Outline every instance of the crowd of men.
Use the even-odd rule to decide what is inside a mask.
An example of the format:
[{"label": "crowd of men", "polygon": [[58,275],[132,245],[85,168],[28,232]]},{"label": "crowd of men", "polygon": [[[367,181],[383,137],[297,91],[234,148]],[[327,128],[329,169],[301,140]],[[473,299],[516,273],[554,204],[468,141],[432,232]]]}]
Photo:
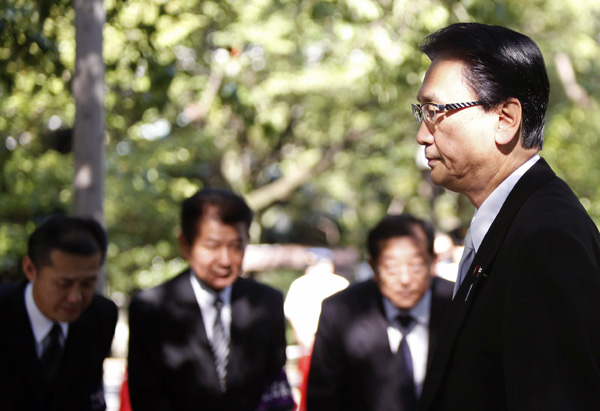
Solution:
[{"label": "crowd of men", "polygon": [[[385,216],[369,233],[366,243],[373,279],[340,285],[323,299],[317,326],[306,340],[309,360],[304,405],[308,411],[521,410],[600,410],[600,233],[572,191],[539,155],[550,88],[542,54],[532,39],[506,28],[475,23],[457,23],[427,36],[419,47],[432,60],[411,110],[419,125],[416,140],[424,147],[433,183],[466,196],[476,209],[465,239],[465,248],[455,283],[435,277],[434,228],[429,222],[407,214]],[[163,284],[134,295],[129,308],[128,385],[134,411],[204,410],[213,411],[271,411],[296,409],[287,377],[284,302],[282,292],[242,276],[242,264],[253,214],[242,197],[226,189],[204,188],[182,203],[179,245],[190,268]],[[102,363],[109,353],[117,318],[116,304],[94,292],[106,254],[107,236],[94,219],[62,216],[49,219],[31,234],[22,266],[27,281],[0,287],[0,397],[1,410],[105,410]]]}]

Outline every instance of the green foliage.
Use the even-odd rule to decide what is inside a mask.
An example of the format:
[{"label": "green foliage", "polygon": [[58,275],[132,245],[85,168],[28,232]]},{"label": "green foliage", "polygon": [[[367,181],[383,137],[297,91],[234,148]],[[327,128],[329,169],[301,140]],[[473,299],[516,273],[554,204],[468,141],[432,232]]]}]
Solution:
[{"label": "green foliage", "polygon": [[[600,4],[593,0],[460,0],[361,0],[300,2],[293,0],[105,0],[104,58],[106,65],[106,223],[111,241],[106,269],[111,289],[125,292],[159,283],[185,266],[177,247],[179,203],[201,186],[227,186],[245,195],[258,214],[252,232],[254,242],[291,242],[315,245],[363,245],[366,231],[388,211],[407,211],[433,220],[441,229],[449,231],[469,222],[473,209],[464,198],[429,184],[427,173],[416,166],[416,127],[409,109],[428,64],[416,46],[425,35],[458,20],[506,25],[534,38],[546,56],[552,89],[543,155],[572,186],[596,222],[600,221],[600,152],[597,148],[598,115],[600,45]],[[45,215],[71,211],[73,167],[70,139],[75,109],[69,86],[74,71],[75,51],[72,1],[56,0],[35,3],[16,0],[4,3],[0,13],[0,234],[1,273],[6,277],[18,275],[18,262],[24,251],[27,236]],[[560,54],[573,66],[578,95],[561,74]]]}]

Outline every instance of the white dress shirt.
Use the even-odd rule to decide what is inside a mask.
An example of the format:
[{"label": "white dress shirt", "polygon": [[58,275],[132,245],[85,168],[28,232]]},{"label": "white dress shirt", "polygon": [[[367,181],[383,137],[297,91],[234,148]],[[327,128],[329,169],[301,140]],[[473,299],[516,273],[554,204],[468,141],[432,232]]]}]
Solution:
[{"label": "white dress shirt", "polygon": [[[33,287],[32,283],[28,283],[25,289],[24,297],[26,310],[29,318],[33,334],[35,339],[36,351],[38,358],[40,358],[42,354],[43,345],[42,343],[54,325],[54,322],[48,318],[40,311],[35,302],[33,296]],[[65,322],[58,322],[62,330],[62,334],[60,342],[63,347],[68,334],[69,324]]]},{"label": "white dress shirt", "polygon": [[476,211],[470,225],[472,243],[475,251],[477,252],[486,234],[510,193],[520,179],[541,157],[536,154],[517,169],[498,186],[488,197]]},{"label": "white dress shirt", "polygon": [[391,352],[396,354],[403,336],[395,320],[399,314],[409,314],[415,320],[415,324],[406,337],[411,354],[413,365],[413,373],[417,397],[421,392],[426,371],[429,339],[429,325],[431,301],[431,290],[427,290],[425,294],[410,311],[401,310],[394,306],[387,298],[383,297],[383,304],[386,317],[388,321],[387,331]]},{"label": "white dress shirt", "polygon": [[232,286],[228,286],[218,294],[211,290],[198,279],[193,270],[190,270],[190,282],[202,314],[202,316],[208,340],[212,342],[213,330],[217,310],[214,305],[215,299],[218,295],[224,304],[221,310],[221,319],[227,340],[230,340],[231,312],[231,296]]}]

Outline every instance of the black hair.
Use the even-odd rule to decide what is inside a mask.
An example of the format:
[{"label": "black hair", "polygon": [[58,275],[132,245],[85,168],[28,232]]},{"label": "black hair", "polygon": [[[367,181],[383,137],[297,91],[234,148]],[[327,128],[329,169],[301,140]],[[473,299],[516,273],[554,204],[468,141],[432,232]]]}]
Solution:
[{"label": "black hair", "polygon": [[529,37],[504,27],[474,23],[456,23],[425,37],[419,48],[433,61],[438,58],[456,59],[464,63],[467,68],[463,78],[482,103],[483,108],[487,111],[510,98],[518,98],[522,107],[522,147],[527,148],[542,148],[545,117],[549,97],[550,87],[543,57],[538,47]]},{"label": "black hair", "polygon": [[90,256],[98,252],[101,252],[101,261],[104,261],[106,254],[108,240],[104,229],[96,220],[90,217],[86,217],[64,216],[60,215],[49,218],[32,233],[28,241],[28,249],[27,254],[35,266],[39,270],[42,266],[52,266],[51,251],[58,250],[71,254]]},{"label": "black hair", "polygon": [[229,225],[234,225],[242,221],[248,231],[253,218],[253,213],[242,197],[228,190],[212,188],[204,188],[192,196],[184,200],[182,204],[181,217],[181,229],[185,239],[188,244],[192,244],[198,235],[198,222],[200,221],[210,213],[209,217],[216,218],[224,224]]},{"label": "black hair", "polygon": [[427,250],[431,257],[434,257],[434,247],[435,231],[432,224],[409,214],[400,214],[396,215],[387,215],[369,232],[367,240],[367,246],[370,257],[374,260],[378,259],[381,252],[381,242],[396,237],[410,237],[419,242],[423,240],[422,233],[425,234],[427,242]]}]

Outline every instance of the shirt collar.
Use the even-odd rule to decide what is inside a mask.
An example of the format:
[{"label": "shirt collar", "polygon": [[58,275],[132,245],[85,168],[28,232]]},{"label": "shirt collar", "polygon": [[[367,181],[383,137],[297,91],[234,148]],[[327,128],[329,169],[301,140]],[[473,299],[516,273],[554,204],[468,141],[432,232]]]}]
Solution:
[{"label": "shirt collar", "polygon": [[477,210],[476,210],[469,229],[471,233],[471,237],[474,249],[477,252],[486,234],[510,193],[520,179],[541,157],[536,154],[517,169],[502,182],[487,198]]},{"label": "shirt collar", "polygon": [[[41,344],[42,340],[47,336],[53,326],[54,322],[47,317],[40,311],[35,302],[33,296],[33,285],[30,281],[25,288],[25,305],[28,315],[35,340],[37,344]],[[66,338],[68,330],[68,323],[64,322],[58,322],[62,329],[63,335]]]},{"label": "shirt collar", "polygon": [[190,280],[192,284],[193,289],[197,299],[201,307],[212,306],[217,296],[223,301],[224,305],[231,305],[231,297],[232,287],[231,285],[223,289],[222,291],[218,293],[206,286],[196,275],[193,270],[190,269]]},{"label": "shirt collar", "polygon": [[398,308],[386,297],[382,297],[385,315],[389,322],[393,324],[393,319],[394,321],[399,314],[410,314],[418,324],[427,325],[429,324],[429,318],[431,302],[431,289],[428,289],[420,300],[409,310],[402,310]]}]

